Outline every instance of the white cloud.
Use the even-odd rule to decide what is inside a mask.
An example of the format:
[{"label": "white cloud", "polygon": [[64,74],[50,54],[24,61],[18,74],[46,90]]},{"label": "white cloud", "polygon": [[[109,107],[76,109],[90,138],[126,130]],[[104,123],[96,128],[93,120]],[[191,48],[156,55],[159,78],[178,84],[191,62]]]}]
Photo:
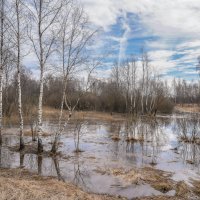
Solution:
[{"label": "white cloud", "polygon": [[98,1],[90,0],[81,0],[85,6],[86,10],[90,17],[91,21],[107,29],[110,26],[116,23],[117,18],[120,14],[122,10],[128,13],[135,13],[140,17],[141,21],[153,34],[163,36],[191,37],[194,38],[194,37],[198,38],[200,35],[200,25],[199,21],[200,17],[200,0],[175,0],[171,1],[163,0],[105,0]]},{"label": "white cloud", "polygon": [[177,46],[177,50],[182,50],[190,48],[200,48],[200,40],[194,40],[190,41],[184,42]]},{"label": "white cloud", "polygon": [[91,22],[95,23],[97,26],[101,26],[102,27],[106,30],[108,30],[109,26],[110,26],[116,23],[117,17],[119,16],[120,10],[118,6],[120,2],[120,0],[114,0],[116,1],[110,0],[103,0],[99,1],[89,0],[81,0],[81,1],[83,4],[87,14],[89,15]]},{"label": "white cloud", "polygon": [[[200,51],[200,21],[199,23],[200,15],[200,0],[161,0],[103,0],[99,1],[87,0],[82,0],[89,15],[91,20],[97,25],[101,25],[104,29],[106,31],[110,30],[111,25],[117,24],[117,18],[123,14],[121,13],[133,13],[132,17],[133,22],[136,14],[139,18],[139,22],[143,27],[146,32],[146,35],[159,37],[160,38],[157,40],[145,42],[148,48],[153,49],[150,53],[153,67],[154,65],[159,70],[165,71],[165,72],[174,68],[182,63],[188,64],[195,63],[197,57]],[[119,60],[123,57],[126,47],[126,43],[129,36],[125,34],[132,31],[127,29],[121,39],[117,38],[120,44],[120,53]],[[181,57],[176,59],[172,59],[172,55],[184,55]]]},{"label": "white cloud", "polygon": [[[118,43],[110,47],[114,48],[118,48],[119,52],[118,58],[119,62],[125,55],[126,50],[130,37],[140,38],[145,35],[148,36],[154,36],[159,39],[144,42],[149,50],[150,48],[149,55],[152,61],[151,65],[158,71],[161,73],[165,73],[173,69],[180,70],[180,66],[182,63],[190,65],[195,65],[196,59],[200,52],[200,0],[101,0],[97,1],[93,0],[79,0],[81,1],[90,20],[92,22],[98,27],[102,27],[106,34],[112,30],[112,26],[117,24],[119,19],[121,23],[119,28],[122,29],[122,35],[105,35],[96,40],[94,47],[95,53],[102,48],[103,50],[107,48],[105,44],[111,42]],[[24,59],[24,63],[29,66],[33,66],[36,62],[34,54],[31,54]],[[137,25],[133,23],[133,26],[130,25],[131,21],[137,23]],[[109,70],[108,70],[103,74],[108,74]],[[174,59],[177,55],[179,55],[177,59]],[[135,36],[134,34],[132,29],[134,29]],[[184,65],[182,69],[184,71]]]}]

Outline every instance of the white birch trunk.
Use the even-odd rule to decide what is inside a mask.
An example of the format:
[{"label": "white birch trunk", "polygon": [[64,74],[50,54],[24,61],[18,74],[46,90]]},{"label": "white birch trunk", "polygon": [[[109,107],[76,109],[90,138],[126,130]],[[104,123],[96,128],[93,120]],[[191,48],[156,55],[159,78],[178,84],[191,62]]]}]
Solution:
[{"label": "white birch trunk", "polygon": [[38,144],[38,153],[42,153],[43,151],[43,146],[41,137],[42,133],[42,117],[43,109],[42,111],[43,101],[43,92],[44,74],[44,55],[42,41],[42,29],[41,31],[42,25],[42,6],[43,2],[44,1],[40,0],[39,5],[39,18],[38,27],[39,45],[39,50],[40,52],[39,56],[40,66],[40,89],[39,93],[38,110],[37,128]]},{"label": "white birch trunk", "polygon": [[20,123],[20,149],[21,151],[24,147],[23,130],[23,121],[22,108],[21,93],[21,75],[19,63],[18,65],[17,63],[18,67],[18,73],[17,77],[18,91],[18,111]]},{"label": "white birch trunk", "polygon": [[2,95],[3,85],[3,54],[4,38],[4,0],[1,0],[1,22],[0,26],[1,25],[0,42],[0,57],[1,55],[0,60],[0,144],[2,144],[2,119],[3,115],[2,102],[3,98],[2,97],[3,93]]},{"label": "white birch trunk", "polygon": [[38,142],[38,151],[39,153],[43,152],[43,146],[41,137],[42,133],[42,115],[43,109],[42,111],[43,99],[43,86],[44,78],[43,67],[41,68],[40,79],[40,91],[39,95],[38,110],[37,128]]},{"label": "white birch trunk", "polygon": [[[67,82],[67,77],[68,77],[66,73],[65,75],[65,28],[64,30],[64,34],[62,42],[62,59],[63,75],[63,87],[62,96],[60,112],[59,120],[58,125],[58,132],[56,132],[56,133],[52,147],[51,152],[56,153],[56,152],[58,148],[58,144],[60,137],[62,131],[61,126],[63,114],[63,111],[65,99],[66,94]],[[68,121],[70,119],[69,117]],[[71,118],[71,113],[70,116]]]},{"label": "white birch trunk", "polygon": [[22,105],[21,88],[21,61],[20,63],[21,55],[21,48],[20,39],[20,24],[19,13],[20,15],[19,6],[19,0],[16,0],[16,7],[17,23],[17,82],[18,88],[18,112],[20,124],[20,150],[24,149],[24,145],[23,132],[23,120],[22,109]]},{"label": "white birch trunk", "polygon": [[3,112],[2,107],[2,90],[3,86],[2,88],[3,82],[3,71],[4,70],[0,69],[0,146],[2,143],[2,117],[3,113],[1,112]]}]

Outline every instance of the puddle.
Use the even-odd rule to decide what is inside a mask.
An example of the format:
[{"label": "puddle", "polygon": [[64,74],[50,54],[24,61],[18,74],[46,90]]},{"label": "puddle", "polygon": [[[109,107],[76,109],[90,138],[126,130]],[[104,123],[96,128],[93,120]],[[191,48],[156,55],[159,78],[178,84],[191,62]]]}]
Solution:
[{"label": "puddle", "polygon": [[[18,137],[13,135],[16,131],[16,127],[12,127],[5,130],[8,134],[3,136],[3,145],[0,149],[0,166],[3,168],[11,168],[22,167],[31,171],[36,172],[44,176],[52,176],[57,177],[61,180],[65,181],[72,182],[87,191],[95,193],[115,195],[120,195],[130,199],[137,197],[157,195],[164,194],[156,190],[149,185],[144,183],[139,185],[127,183],[119,178],[108,174],[101,174],[97,172],[97,168],[108,169],[121,168],[128,169],[140,167],[151,166],[158,169],[173,173],[172,178],[177,181],[184,181],[190,184],[190,179],[200,179],[200,146],[194,144],[182,143],[177,140],[180,133],[179,121],[180,117],[170,116],[165,117],[163,116],[154,121],[148,122],[144,119],[133,123],[127,122],[100,122],[90,121],[85,128],[85,133],[81,135],[80,142],[80,149],[84,151],[78,154],[74,153],[75,148],[73,135],[74,125],[70,124],[67,130],[61,139],[61,144],[59,149],[63,156],[54,158],[48,157],[43,157],[33,154],[20,155],[20,153],[10,151],[8,147],[15,146],[18,142]],[[46,122],[44,126],[44,131],[49,132],[56,129],[54,122]],[[45,151],[51,148],[52,137],[44,137]],[[163,195],[174,196],[176,191],[172,190]],[[31,137],[26,135],[25,142],[31,142]],[[120,140],[115,141],[111,139],[113,135],[117,136]],[[139,141],[126,140],[132,137],[137,138]]]}]

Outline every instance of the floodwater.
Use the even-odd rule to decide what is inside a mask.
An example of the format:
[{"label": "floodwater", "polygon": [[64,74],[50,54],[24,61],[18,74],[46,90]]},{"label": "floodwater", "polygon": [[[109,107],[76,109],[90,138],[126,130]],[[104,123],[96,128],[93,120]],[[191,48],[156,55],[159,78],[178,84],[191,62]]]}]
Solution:
[{"label": "floodwater", "polygon": [[[61,156],[54,157],[40,156],[33,154],[27,154],[23,155],[18,152],[11,151],[9,147],[18,145],[18,137],[13,134],[18,130],[15,126],[5,128],[6,133],[3,137],[3,145],[0,149],[0,167],[5,168],[13,168],[22,167],[32,172],[36,172],[43,176],[50,176],[57,177],[62,181],[72,182],[87,191],[101,194],[120,195],[130,199],[136,197],[156,195],[161,195],[162,193],[154,189],[148,184],[142,184],[138,185],[127,183],[115,176],[105,173],[99,173],[99,170],[106,170],[119,168],[128,169],[139,167],[152,166],[157,169],[173,173],[172,178],[176,181],[184,181],[189,185],[191,179],[200,179],[200,145],[180,142],[178,138],[184,134],[193,135],[195,130],[196,137],[200,133],[198,121],[191,119],[187,116],[182,117],[175,115],[171,116],[161,116],[154,120],[140,119],[133,122],[122,121],[116,122],[94,121],[88,121],[83,123],[80,135],[80,148],[82,152],[78,154],[74,152],[76,139],[74,137],[76,132],[75,125],[70,123],[62,137],[59,149]],[[55,122],[49,121],[44,123],[43,128],[44,132],[54,132],[56,129]],[[43,141],[45,150],[50,150],[53,137],[43,137]],[[175,196],[175,191],[170,191],[164,195]],[[25,140],[27,143],[31,141],[31,137],[26,136]],[[120,138],[120,140],[112,140],[113,136]],[[126,140],[135,137],[138,141]]]}]

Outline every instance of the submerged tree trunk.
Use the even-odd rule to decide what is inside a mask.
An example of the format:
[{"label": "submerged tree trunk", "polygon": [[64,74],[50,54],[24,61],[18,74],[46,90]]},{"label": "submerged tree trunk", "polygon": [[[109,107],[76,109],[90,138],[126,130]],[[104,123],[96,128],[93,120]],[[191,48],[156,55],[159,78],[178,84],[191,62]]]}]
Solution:
[{"label": "submerged tree trunk", "polygon": [[52,147],[51,151],[52,153],[56,153],[58,149],[58,147],[60,136],[63,131],[67,125],[71,118],[72,114],[71,111],[68,116],[68,118],[64,124],[62,128],[61,127],[57,133],[56,133]]}]

